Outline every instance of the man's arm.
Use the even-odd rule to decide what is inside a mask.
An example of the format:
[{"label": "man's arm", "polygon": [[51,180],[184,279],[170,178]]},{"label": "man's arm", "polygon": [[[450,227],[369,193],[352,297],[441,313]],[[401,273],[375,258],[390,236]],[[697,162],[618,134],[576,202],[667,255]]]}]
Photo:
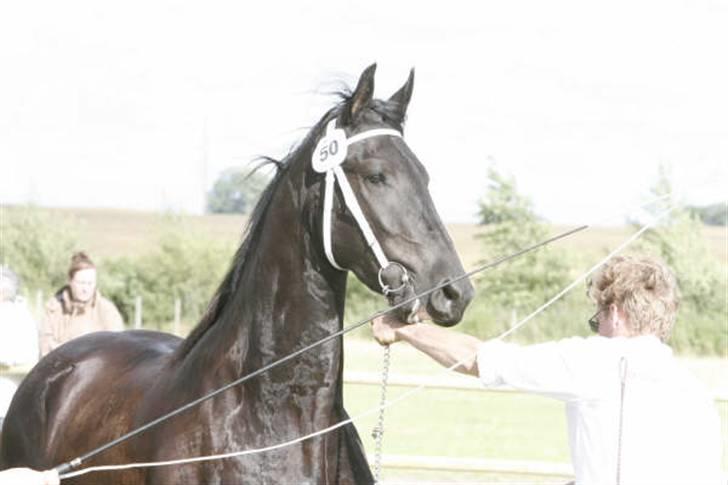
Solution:
[{"label": "man's arm", "polygon": [[474,337],[441,327],[425,323],[409,324],[404,324],[388,316],[375,318],[372,322],[372,332],[379,343],[386,345],[399,341],[406,341],[411,345],[429,356],[445,367],[450,367],[456,364],[461,363],[453,370],[478,377],[477,356],[477,350],[481,341]]},{"label": "man's arm", "polygon": [[372,320],[373,335],[379,343],[386,345],[402,340],[407,342],[443,365],[449,367],[461,362],[454,370],[466,374],[478,376],[485,386],[497,386],[506,385],[522,391],[531,392],[565,401],[591,396],[584,384],[592,381],[598,373],[594,368],[594,361],[603,360],[594,344],[587,346],[582,338],[572,338],[561,341],[525,346],[494,340],[483,342],[474,337],[430,324],[405,324],[386,316]]}]

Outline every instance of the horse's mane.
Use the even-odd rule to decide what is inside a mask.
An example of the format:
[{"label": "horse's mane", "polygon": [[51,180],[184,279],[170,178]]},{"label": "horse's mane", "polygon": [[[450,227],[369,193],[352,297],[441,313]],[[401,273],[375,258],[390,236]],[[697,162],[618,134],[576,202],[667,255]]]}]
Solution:
[{"label": "horse's mane", "polygon": [[[330,94],[337,97],[338,101],[314,126],[303,140],[293,147],[289,154],[280,161],[269,157],[261,157],[261,162],[252,170],[254,171],[271,164],[276,167],[276,173],[262,193],[250,216],[245,228],[243,242],[234,255],[230,268],[211,300],[204,315],[182,344],[176,355],[183,357],[193,349],[196,344],[210,328],[225,317],[225,310],[231,303],[237,292],[246,263],[251,259],[262,229],[264,221],[274,195],[289,169],[304,153],[320,131],[325,128],[327,122],[343,112],[345,113],[352,100],[353,92],[346,87]],[[367,108],[381,117],[382,121],[401,131],[403,122],[400,109],[397,103],[378,100],[372,100]]]},{"label": "horse's mane", "polygon": [[340,104],[336,104],[310,131],[308,135],[280,161],[270,157],[262,157],[260,162],[253,171],[272,164],[276,167],[275,174],[262,193],[251,214],[245,227],[243,241],[232,258],[231,266],[211,300],[206,311],[199,322],[184,341],[178,352],[179,357],[187,354],[210,328],[218,322],[224,315],[225,308],[230,304],[231,300],[237,292],[246,263],[252,259],[253,248],[257,247],[257,242],[262,231],[264,221],[274,195],[292,164],[303,155],[303,152],[313,138],[325,124],[338,111]]}]

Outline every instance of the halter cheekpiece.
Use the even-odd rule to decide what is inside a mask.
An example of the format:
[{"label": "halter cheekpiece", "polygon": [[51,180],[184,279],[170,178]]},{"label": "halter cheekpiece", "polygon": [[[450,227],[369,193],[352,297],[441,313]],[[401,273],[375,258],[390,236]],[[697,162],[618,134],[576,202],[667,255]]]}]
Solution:
[{"label": "halter cheekpiece", "polygon": [[[372,250],[380,267],[378,279],[385,296],[400,290],[409,282],[409,277],[405,268],[399,263],[389,261],[363,213],[356,197],[341,166],[345,162],[348,152],[348,147],[358,142],[377,136],[390,136],[402,138],[402,134],[394,129],[384,128],[368,130],[347,138],[346,133],[343,129],[336,127],[336,118],[328,122],[325,135],[318,142],[312,154],[312,168],[319,173],[325,173],[325,189],[323,209],[323,241],[326,257],[332,266],[342,271],[347,271],[334,259],[332,244],[332,224],[331,217],[333,206],[333,197],[335,190],[335,183],[338,182],[344,199],[344,203],[356,221],[368,245]],[[403,273],[401,285],[397,288],[391,288],[383,282],[382,272],[391,265],[397,265],[402,269]]]}]

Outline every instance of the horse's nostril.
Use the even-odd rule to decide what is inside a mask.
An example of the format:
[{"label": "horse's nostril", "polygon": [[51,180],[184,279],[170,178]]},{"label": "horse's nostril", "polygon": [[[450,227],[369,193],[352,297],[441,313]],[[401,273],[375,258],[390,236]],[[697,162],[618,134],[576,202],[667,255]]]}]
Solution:
[{"label": "horse's nostril", "polygon": [[444,326],[452,326],[459,322],[462,318],[465,310],[472,298],[473,294],[473,288],[469,281],[465,281],[453,282],[451,278],[441,280],[441,287],[436,291],[432,293],[427,302],[427,311],[435,323]]},{"label": "horse's nostril", "polygon": [[445,297],[449,300],[457,300],[460,298],[461,294],[457,287],[451,284],[448,284],[442,288],[443,293]]}]

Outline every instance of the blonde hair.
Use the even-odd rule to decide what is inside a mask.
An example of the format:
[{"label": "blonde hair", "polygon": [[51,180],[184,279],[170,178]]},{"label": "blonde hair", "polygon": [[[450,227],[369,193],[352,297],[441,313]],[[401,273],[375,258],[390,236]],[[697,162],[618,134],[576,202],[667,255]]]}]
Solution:
[{"label": "blonde hair", "polygon": [[669,338],[676,319],[680,296],[675,276],[666,265],[655,259],[647,257],[625,256],[618,256],[609,260],[587,284],[587,295],[603,310],[614,304],[626,315],[629,330],[634,335],[652,334],[665,341]]},{"label": "blonde hair", "polygon": [[71,263],[69,268],[68,273],[69,280],[72,279],[76,272],[86,269],[95,269],[96,267],[93,262],[85,252],[80,251],[73,254],[71,258]]}]

